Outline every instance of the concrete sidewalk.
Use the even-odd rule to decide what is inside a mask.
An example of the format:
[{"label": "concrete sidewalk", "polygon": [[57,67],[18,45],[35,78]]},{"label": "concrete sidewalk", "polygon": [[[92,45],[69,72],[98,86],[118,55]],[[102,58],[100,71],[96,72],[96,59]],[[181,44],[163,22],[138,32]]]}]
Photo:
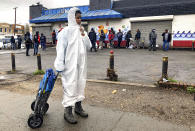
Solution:
[{"label": "concrete sidewalk", "polygon": [[[48,112],[44,118],[44,122],[42,126],[39,130],[44,131],[60,131],[64,130],[69,131],[190,131],[190,127],[175,125],[165,121],[160,121],[152,118],[139,115],[132,113],[127,112],[115,111],[110,109],[97,107],[92,105],[84,105],[84,108],[88,111],[89,115],[89,119],[85,119],[77,117],[79,123],[76,125],[71,125],[66,122],[63,118],[63,108],[60,101],[52,100],[54,99],[49,99],[50,108]],[[0,111],[0,131],[28,131],[33,130],[28,127],[27,123],[28,117],[31,112],[30,106],[35,96],[30,96],[18,94],[4,90],[0,90],[0,104],[1,102]]]}]

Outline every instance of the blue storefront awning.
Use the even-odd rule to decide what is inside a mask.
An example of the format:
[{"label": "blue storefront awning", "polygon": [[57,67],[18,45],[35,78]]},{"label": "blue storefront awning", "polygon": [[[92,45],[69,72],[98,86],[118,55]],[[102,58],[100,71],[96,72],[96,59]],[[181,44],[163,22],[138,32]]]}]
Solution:
[{"label": "blue storefront awning", "polygon": [[[68,10],[71,8],[62,8],[60,9],[44,10],[41,17],[33,18],[35,19],[30,20],[30,23],[45,23],[52,22],[63,21],[67,21]],[[123,16],[118,12],[110,9],[98,10],[92,11],[88,10],[88,6],[81,6],[83,7],[79,7],[82,13],[82,18],[80,19],[85,20],[92,20],[97,19],[114,18],[122,18]]]}]

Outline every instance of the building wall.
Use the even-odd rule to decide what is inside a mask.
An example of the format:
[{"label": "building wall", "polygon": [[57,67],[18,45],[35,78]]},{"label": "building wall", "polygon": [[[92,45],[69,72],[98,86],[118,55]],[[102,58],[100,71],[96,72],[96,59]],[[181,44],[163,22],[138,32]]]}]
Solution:
[{"label": "building wall", "polygon": [[174,33],[175,33],[179,31],[181,32],[185,31],[187,33],[189,31],[193,32],[191,33],[195,32],[195,14],[193,15],[178,15],[174,16],[172,29]]},{"label": "building wall", "polygon": [[163,44],[162,33],[166,30],[164,29],[168,29],[171,33],[172,29],[172,21],[168,20],[169,21],[165,20],[167,21],[149,21],[133,22],[131,23],[132,27],[131,26],[132,30],[132,35],[134,39],[137,29],[139,29],[141,33],[141,41],[143,40],[145,44],[146,47],[148,47],[150,42],[149,41],[149,33],[150,33],[152,29],[156,29],[157,37],[156,44],[158,44],[161,48]]},{"label": "building wall", "polygon": [[33,37],[36,33],[38,31],[41,36],[41,32],[42,33],[46,36],[46,40],[47,42],[51,42],[52,40],[51,34],[52,32],[52,24],[50,23],[47,23],[43,24],[31,24],[32,31],[32,35]]},{"label": "building wall", "polygon": [[112,5],[112,0],[90,0],[90,10],[99,10],[106,9],[110,9]]},{"label": "building wall", "polygon": [[6,35],[11,34],[11,26],[9,24],[5,23],[0,23],[0,35]]},{"label": "building wall", "polygon": [[89,22],[88,27],[89,32],[91,28],[98,28],[98,26],[102,25],[106,28],[110,28],[112,27],[117,31],[119,30],[117,29],[122,29],[123,27],[121,26],[129,27],[130,29],[130,24],[129,19],[125,18],[127,19],[109,19],[97,20],[93,20],[88,22],[88,24]]},{"label": "building wall", "polygon": [[30,20],[37,17],[40,17],[42,13],[42,11],[44,7],[42,5],[38,4],[39,5],[33,5],[29,7],[29,18]]},{"label": "building wall", "polygon": [[[13,24],[4,23],[0,23],[0,35],[13,35],[14,33],[14,29],[15,25]],[[24,26],[22,25],[18,25],[17,23],[16,28],[16,33],[14,34],[19,35],[23,35],[24,33]]]},{"label": "building wall", "polygon": [[191,14],[195,14],[195,1],[193,0],[122,0],[118,1],[114,1],[113,7],[112,9],[121,13],[125,17],[135,17],[152,16],[171,15],[180,15]]},{"label": "building wall", "polygon": [[[97,34],[97,39],[99,39],[99,37],[98,32],[99,34],[102,29],[103,29],[106,35],[106,40],[108,40],[108,31],[111,29],[109,28],[113,28],[116,34],[120,28],[121,30],[122,31],[124,35],[123,34],[123,39],[124,39],[126,34],[129,29],[130,31],[130,26],[131,28],[130,24],[129,19],[125,18],[126,19],[108,19],[96,20],[88,21],[88,32],[92,29],[90,28],[94,28]],[[115,41],[117,39],[116,35],[115,37]]]},{"label": "building wall", "polygon": [[[18,35],[24,35],[24,26],[22,25],[16,24],[16,29],[15,34]],[[13,23],[11,26],[11,33],[14,34],[14,29],[15,25]]]},{"label": "building wall", "polygon": [[88,32],[92,29],[90,28],[94,28],[96,32],[101,32],[99,31],[103,29],[106,34],[108,34],[108,31],[111,29],[109,28],[113,28],[115,30],[116,34],[120,28],[123,33],[125,37],[126,32],[131,29],[129,28],[131,27],[130,24],[129,19],[125,18],[127,19],[111,19],[97,20],[89,21],[88,24]]}]

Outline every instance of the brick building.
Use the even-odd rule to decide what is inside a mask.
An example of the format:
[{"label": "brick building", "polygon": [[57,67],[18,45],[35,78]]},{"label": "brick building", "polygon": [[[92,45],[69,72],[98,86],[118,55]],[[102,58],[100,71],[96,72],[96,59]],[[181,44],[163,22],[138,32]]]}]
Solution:
[{"label": "brick building", "polygon": [[[0,35],[13,35],[14,33],[14,29],[15,25],[13,24],[4,23],[0,23]],[[15,34],[18,35],[23,35],[24,33],[24,26],[22,25],[16,24],[16,29]]]}]

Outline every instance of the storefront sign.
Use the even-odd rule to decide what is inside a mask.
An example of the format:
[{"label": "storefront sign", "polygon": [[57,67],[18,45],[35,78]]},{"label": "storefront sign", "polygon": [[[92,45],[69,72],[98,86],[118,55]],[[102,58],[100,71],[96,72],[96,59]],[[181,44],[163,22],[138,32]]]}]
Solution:
[{"label": "storefront sign", "polygon": [[173,35],[173,40],[195,40],[195,32],[193,33],[190,31],[186,33],[185,31],[184,31],[180,33],[180,31],[179,31]]}]

